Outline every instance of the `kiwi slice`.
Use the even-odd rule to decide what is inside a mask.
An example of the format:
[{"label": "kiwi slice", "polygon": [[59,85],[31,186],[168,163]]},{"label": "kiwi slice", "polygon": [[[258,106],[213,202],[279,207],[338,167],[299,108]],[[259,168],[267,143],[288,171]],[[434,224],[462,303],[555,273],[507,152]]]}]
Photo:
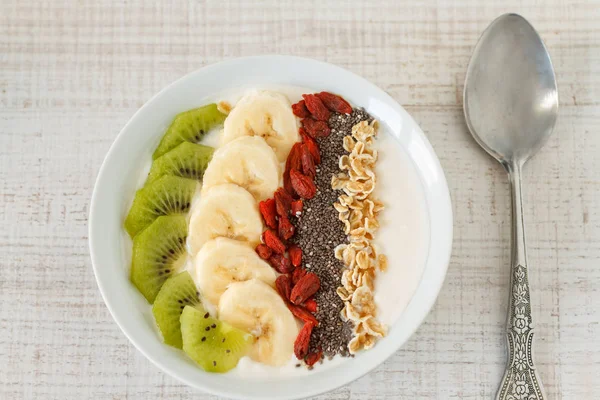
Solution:
[{"label": "kiwi slice", "polygon": [[133,253],[130,279],[149,302],[153,303],[159,291],[166,280],[183,266],[187,257],[186,242],[188,228],[185,216],[160,216],[147,228],[133,239]]},{"label": "kiwi slice", "polygon": [[171,276],[163,285],[155,299],[152,310],[159,328],[162,333],[164,341],[167,344],[182,349],[182,339],[180,323],[180,317],[185,305],[196,306],[200,304],[199,295],[195,284],[190,275],[186,270],[176,275]]},{"label": "kiwi slice", "polygon": [[152,182],[165,175],[169,175],[178,176],[191,179],[201,180],[206,169],[213,155],[214,148],[188,142],[184,142],[160,157],[156,159],[153,163],[148,176],[147,183]]},{"label": "kiwi slice", "polygon": [[222,113],[217,109],[217,105],[213,103],[202,107],[183,112],[177,115],[167,130],[153,155],[153,159],[156,159],[174,148],[183,142],[190,142],[197,143],[202,137],[202,136],[215,126],[224,122],[226,115]]},{"label": "kiwi slice", "polygon": [[164,215],[183,214],[188,212],[197,186],[197,181],[175,176],[163,176],[157,180],[146,185],[136,193],[133,204],[125,221],[125,227],[132,238],[153,222],[159,216]]},{"label": "kiwi slice", "polygon": [[186,305],[180,318],[184,352],[206,371],[211,372],[227,372],[236,366],[240,358],[246,354],[254,340],[251,335],[228,324],[211,317],[206,311]]}]

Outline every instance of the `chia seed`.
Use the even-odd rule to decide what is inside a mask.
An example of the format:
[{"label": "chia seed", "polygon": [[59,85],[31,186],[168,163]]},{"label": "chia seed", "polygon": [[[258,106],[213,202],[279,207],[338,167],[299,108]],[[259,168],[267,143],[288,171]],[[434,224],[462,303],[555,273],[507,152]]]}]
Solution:
[{"label": "chia seed", "polygon": [[321,281],[321,288],[314,296],[319,308],[315,315],[320,325],[313,330],[310,345],[310,351],[316,351],[320,347],[329,359],[337,354],[345,357],[350,355],[347,346],[352,336],[352,324],[341,320],[340,313],[344,304],[335,291],[341,286],[341,277],[344,267],[343,263],[334,257],[334,250],[337,245],[348,242],[343,223],[338,218],[338,213],[333,206],[342,192],[331,188],[331,177],[339,173],[338,161],[340,156],[347,153],[343,147],[343,138],[351,133],[352,127],[362,121],[372,121],[372,117],[362,109],[354,109],[351,115],[332,113],[328,123],[332,133],[327,137],[317,139],[320,149],[321,161],[314,181],[318,189],[313,199],[303,201],[305,210],[294,225],[297,227],[294,241],[303,249],[303,261],[306,269],[317,274]]}]

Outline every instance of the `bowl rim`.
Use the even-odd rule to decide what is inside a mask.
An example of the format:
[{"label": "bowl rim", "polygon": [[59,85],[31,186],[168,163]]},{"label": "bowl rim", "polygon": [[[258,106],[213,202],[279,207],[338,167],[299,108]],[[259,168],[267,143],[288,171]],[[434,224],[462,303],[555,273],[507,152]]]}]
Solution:
[{"label": "bowl rim", "polygon": [[[279,55],[264,55],[229,59],[202,67],[176,80],[154,95],[139,108],[120,131],[110,147],[98,172],[91,199],[88,223],[88,242],[94,275],[103,299],[111,315],[121,330],[134,346],[148,359],[162,371],[191,387],[212,394],[232,398],[255,399],[277,398],[298,399],[317,395],[334,390],[359,378],[383,363],[405,344],[422,323],[435,303],[443,285],[450,260],[453,236],[453,213],[450,194],[445,176],[439,160],[427,138],[416,122],[400,104],[384,91],[369,81],[354,73],[336,65],[303,57]],[[96,246],[96,218],[99,201],[101,183],[105,176],[108,165],[130,128],[146,108],[150,108],[162,97],[184,82],[203,75],[208,75],[222,68],[240,66],[247,64],[266,62],[277,63],[302,63],[342,74],[368,88],[393,107],[393,111],[401,115],[402,119],[410,122],[415,127],[412,132],[422,141],[423,149],[430,157],[440,191],[435,201],[440,201],[441,211],[445,219],[444,224],[446,230],[443,234],[445,243],[442,243],[436,257],[440,257],[436,271],[437,275],[426,280],[428,294],[421,303],[419,315],[413,318],[413,325],[404,336],[404,339],[393,345],[393,351],[386,350],[384,355],[380,356],[378,361],[359,371],[336,379],[335,383],[324,388],[317,385],[304,385],[304,391],[298,395],[292,393],[275,397],[267,395],[248,394],[223,388],[210,387],[184,376],[151,352],[128,326],[125,316],[118,312],[107,292],[107,284],[98,268],[100,262]],[[424,271],[407,307],[409,307],[421,287],[432,253],[432,244],[430,240]],[[424,180],[415,164],[420,181]],[[428,201],[427,207],[429,214],[431,206]],[[373,352],[377,346],[368,351]],[[430,213],[430,226],[432,225]]]}]

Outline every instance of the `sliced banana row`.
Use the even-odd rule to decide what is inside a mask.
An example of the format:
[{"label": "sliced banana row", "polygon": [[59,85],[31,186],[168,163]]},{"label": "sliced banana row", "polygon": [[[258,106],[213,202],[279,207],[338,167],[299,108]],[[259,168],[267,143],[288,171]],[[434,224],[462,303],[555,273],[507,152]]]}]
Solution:
[{"label": "sliced banana row", "polygon": [[196,282],[204,299],[217,306],[220,319],[238,328],[254,334],[257,339],[250,356],[255,361],[277,366],[283,365],[291,359],[293,352],[293,345],[298,329],[295,319],[273,287],[277,275],[271,267],[255,253],[254,248],[259,242],[264,227],[258,208],[258,202],[272,196],[279,186],[281,171],[280,162],[285,160],[291,148],[298,138],[296,121],[287,98],[277,93],[267,92],[252,92],[240,100],[226,119],[222,141],[223,145],[215,152],[203,178],[203,185],[200,199],[193,209],[189,225],[188,246],[195,259]]}]

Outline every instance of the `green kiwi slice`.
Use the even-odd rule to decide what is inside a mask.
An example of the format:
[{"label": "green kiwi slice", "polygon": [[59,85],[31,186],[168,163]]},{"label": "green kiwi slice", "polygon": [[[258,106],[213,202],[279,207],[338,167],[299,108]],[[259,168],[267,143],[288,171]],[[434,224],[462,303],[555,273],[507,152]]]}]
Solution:
[{"label": "green kiwi slice", "polygon": [[188,271],[184,271],[176,275],[171,276],[163,285],[155,299],[152,310],[159,328],[160,329],[165,343],[180,349],[182,348],[182,339],[180,321],[180,317],[185,305],[196,306],[200,304],[199,295],[195,284]]},{"label": "green kiwi slice", "polygon": [[159,216],[154,222],[133,239],[133,250],[132,265],[130,277],[133,283],[149,302],[153,303],[165,281],[172,275],[180,270],[184,264],[187,257],[186,244],[188,227],[185,216]]},{"label": "green kiwi slice", "polygon": [[173,149],[156,159],[153,163],[147,179],[147,183],[152,182],[165,175],[172,175],[197,180],[201,180],[206,169],[212,157],[214,150],[212,147],[205,146],[188,142],[183,142]]},{"label": "green kiwi slice", "polygon": [[167,130],[153,155],[153,159],[156,159],[174,148],[183,142],[191,142],[195,143],[199,142],[203,135],[215,126],[224,122],[226,115],[222,113],[218,110],[217,105],[213,103],[202,107],[183,112],[177,115]]},{"label": "green kiwi slice", "polygon": [[197,186],[197,181],[175,176],[168,176],[166,175],[146,185],[136,193],[133,204],[125,221],[125,227],[132,238],[149,225],[159,216],[163,215],[184,214],[188,212]]},{"label": "green kiwi slice", "polygon": [[184,352],[206,371],[211,372],[227,372],[236,366],[240,358],[246,354],[254,340],[253,336],[228,324],[211,317],[206,311],[186,305],[180,318]]}]

